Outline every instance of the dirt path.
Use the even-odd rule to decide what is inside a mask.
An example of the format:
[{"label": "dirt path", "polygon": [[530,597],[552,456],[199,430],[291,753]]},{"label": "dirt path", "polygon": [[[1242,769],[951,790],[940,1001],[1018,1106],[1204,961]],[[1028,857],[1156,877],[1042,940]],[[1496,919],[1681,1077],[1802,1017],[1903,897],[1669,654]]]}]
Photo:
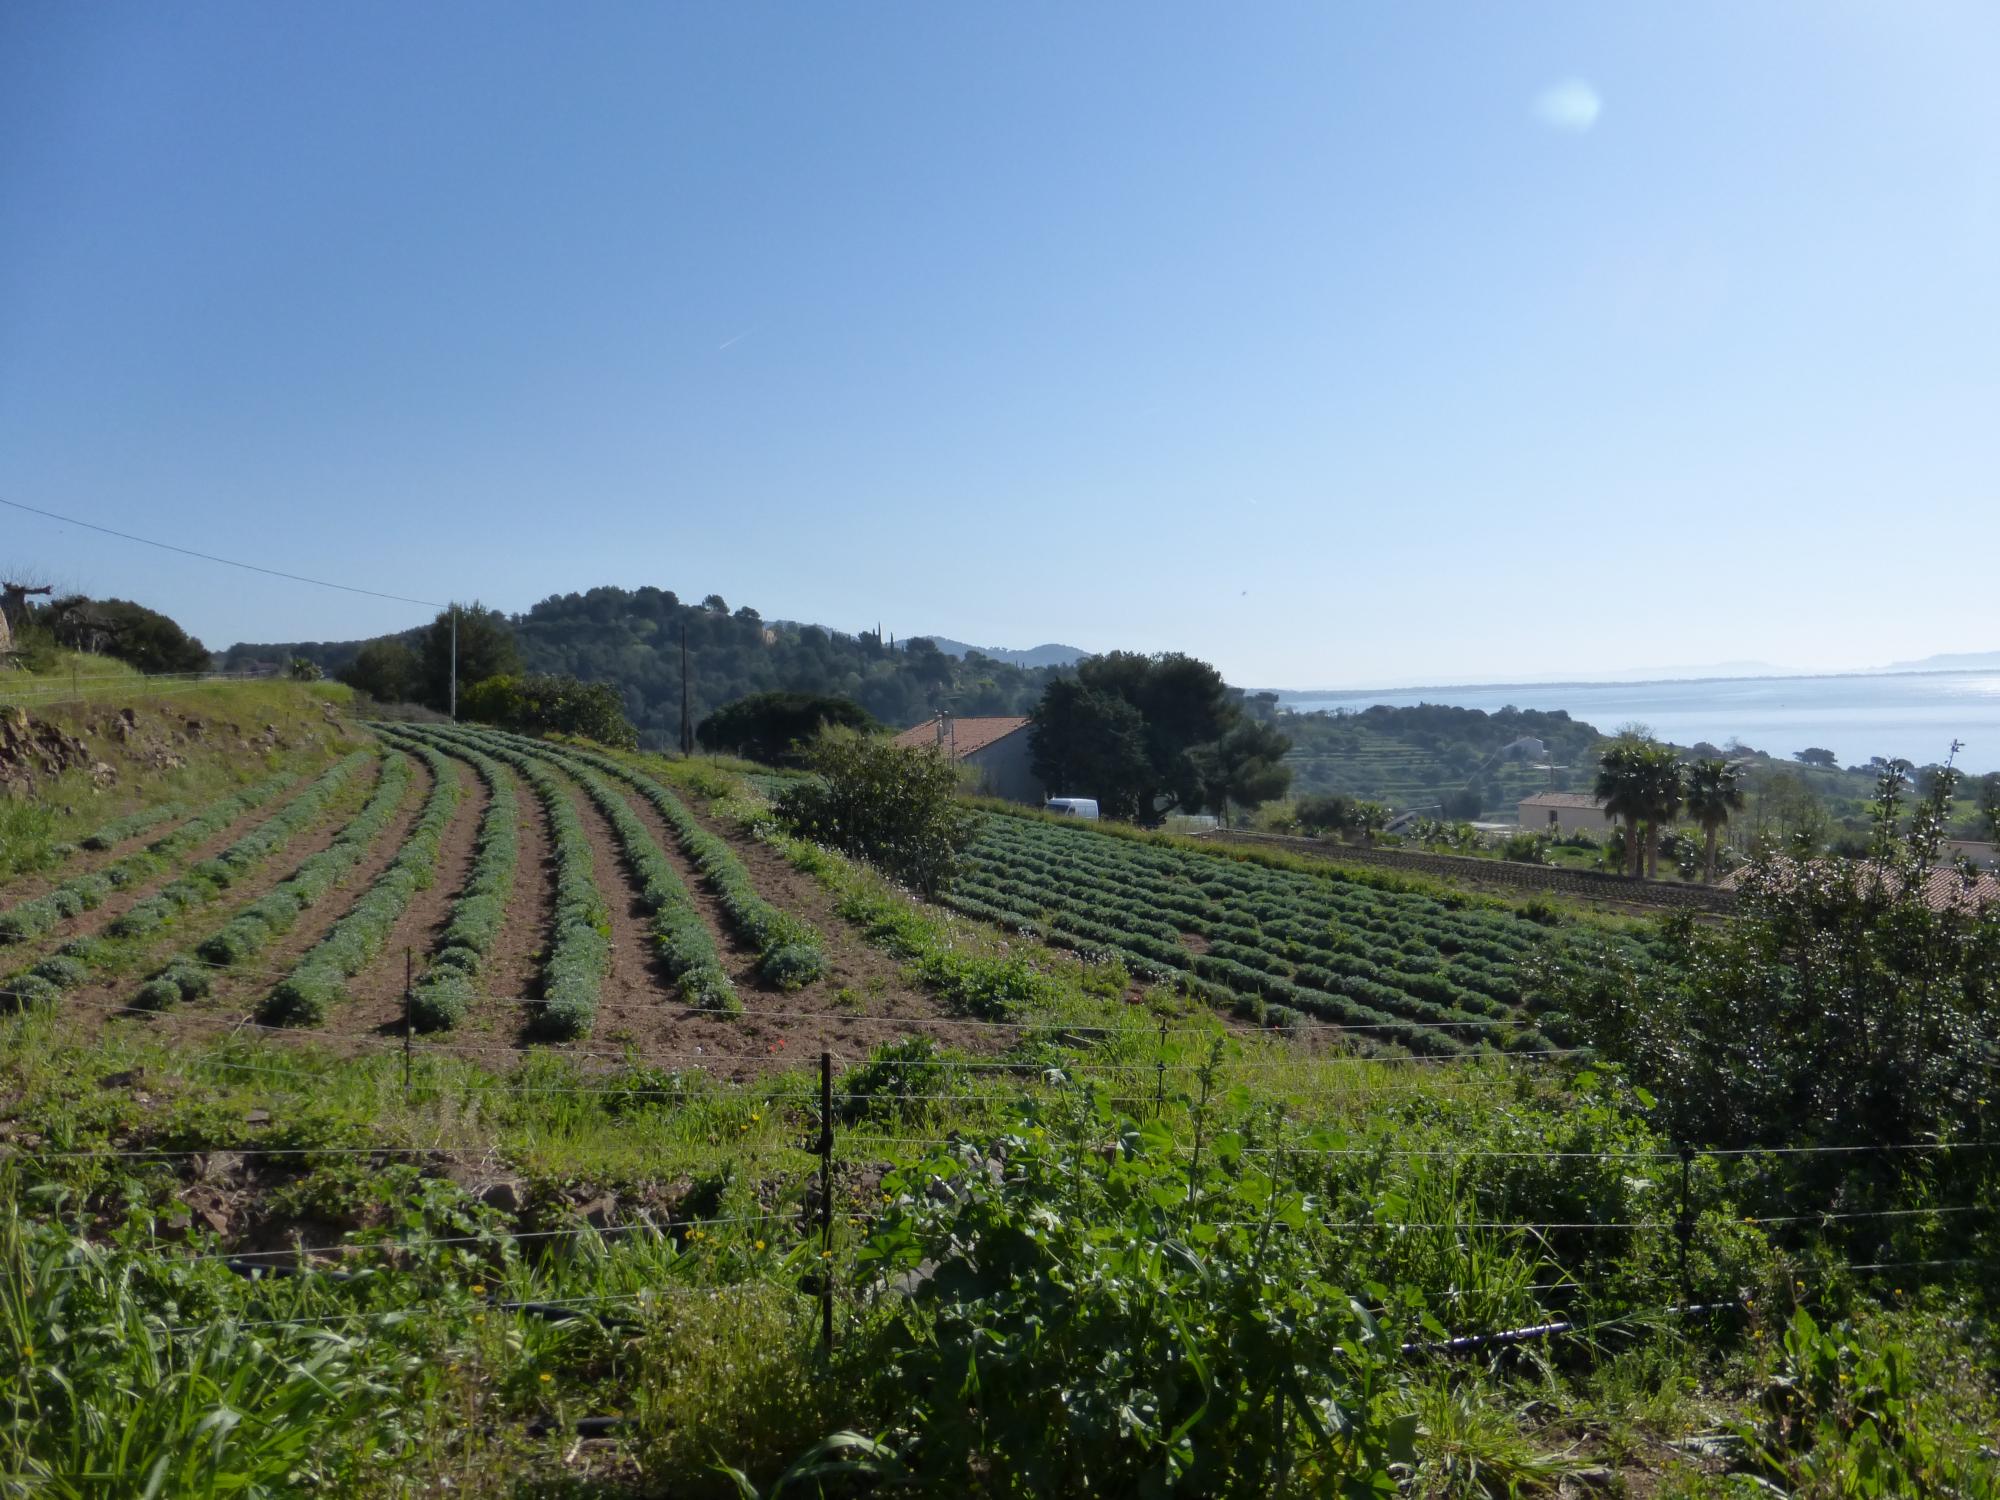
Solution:
[{"label": "dirt path", "polygon": [[[621,857],[620,846],[611,825],[573,782],[567,789],[592,845],[594,881],[611,917],[611,955],[590,1037],[583,1045],[601,1050],[606,1043],[656,1050],[664,1012],[683,1005],[654,958],[649,916],[640,902],[638,890]],[[524,1015],[521,1030],[525,1032],[533,1017]]]},{"label": "dirt path", "polygon": [[482,998],[458,1030],[514,1037],[519,1024],[520,1000],[539,997],[541,964],[549,946],[554,905],[554,863],[546,813],[534,791],[510,768],[505,772],[513,781],[518,812],[516,869],[501,933],[483,967],[478,988]]},{"label": "dirt path", "polygon": [[435,878],[428,888],[418,892],[390,933],[378,958],[347,984],[348,1002],[343,1009],[342,1029],[401,1036],[407,954],[414,959],[414,972],[420,974],[450,919],[453,906],[470,874],[480,827],[491,795],[470,766],[454,760],[451,764],[460,788],[460,799],[440,842]]}]

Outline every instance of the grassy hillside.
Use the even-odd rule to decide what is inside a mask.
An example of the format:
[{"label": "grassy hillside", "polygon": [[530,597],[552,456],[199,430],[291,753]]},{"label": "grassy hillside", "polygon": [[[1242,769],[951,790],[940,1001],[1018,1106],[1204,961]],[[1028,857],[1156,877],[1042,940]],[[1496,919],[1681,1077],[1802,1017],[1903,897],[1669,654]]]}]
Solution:
[{"label": "grassy hillside", "polygon": [[103,658],[80,657],[47,674],[0,676],[0,879],[52,868],[74,853],[69,846],[139,810],[172,803],[193,811],[208,799],[282,767],[306,769],[324,762],[359,733],[339,717],[351,694],[337,684],[211,683],[146,679]]},{"label": "grassy hillside", "polygon": [[[65,866],[0,882],[0,1139],[0,1343],[0,1470],[36,1494],[736,1495],[811,1493],[831,1463],[827,1493],[1005,1494],[1738,1493],[1754,1479],[1798,1493],[1991,1493],[1990,1207],[1912,1178],[1892,1204],[1770,1158],[1680,1148],[1649,1101],[1565,1046],[1425,1048],[1422,1037],[1516,1020],[1523,993],[1502,952],[1549,935],[1496,906],[1073,829],[978,866],[992,880],[1032,875],[1069,939],[1084,906],[1128,898],[1095,920],[1128,940],[1177,891],[1175,935],[1268,983],[1318,989],[1310,968],[1395,991],[1381,1006],[1449,1006],[1398,1046],[1338,1009],[1270,1029],[1233,1014],[1236,972],[1045,947],[1031,928],[918,902],[850,859],[788,838],[738,769],[441,726],[390,725],[363,739],[292,687],[292,700],[219,699],[201,715],[217,781],[193,806],[98,853],[73,901],[45,902]],[[238,707],[255,700],[293,743],[270,748]],[[189,733],[179,703],[146,722]]]}]

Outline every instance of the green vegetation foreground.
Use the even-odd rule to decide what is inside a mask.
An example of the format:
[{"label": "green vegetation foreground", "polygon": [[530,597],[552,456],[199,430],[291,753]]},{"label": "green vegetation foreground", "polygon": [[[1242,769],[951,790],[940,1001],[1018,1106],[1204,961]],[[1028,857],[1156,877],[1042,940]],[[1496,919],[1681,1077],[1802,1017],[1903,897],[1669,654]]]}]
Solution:
[{"label": "green vegetation foreground", "polygon": [[[665,786],[714,839],[781,856],[946,1007],[991,1029],[995,1049],[961,1054],[916,1034],[842,1063],[825,1119],[810,1071],[729,1086],[695,1058],[673,1068],[621,1058],[616,1037],[505,1058],[391,1037],[300,1040],[255,1029],[191,1040],[174,1014],[85,1024],[46,1002],[5,1023],[7,1209],[0,1211],[0,1465],[30,1494],[788,1493],[1099,1494],[1525,1494],[1579,1482],[1652,1493],[1993,1494],[1995,1183],[1990,1117],[1968,1083],[1995,1060],[1992,919],[1925,911],[1894,878],[1772,879],[1748,918],[1715,934],[1679,926],[1644,974],[1605,955],[1539,979],[1598,1044],[1596,1059],[1358,1055],[1308,1021],[1286,1037],[1231,1029],[1204,1005],[1109,960],[1069,958],[912,899],[858,862],[787,834],[748,782],[725,768],[626,755],[613,762]],[[1868,1055],[1867,1113],[1785,1104]],[[1855,998],[1768,1065],[1756,1031]],[[1905,1077],[1882,1048],[1901,1019],[1906,1044],[1946,1055]],[[1727,1032],[1692,1004],[1706,978],[1740,1014]],[[1900,788],[1885,787],[1883,871],[1893,868]],[[821,1296],[832,1293],[836,1341],[820,1347]],[[1658,1025],[1614,1029],[1680,995]],[[831,1126],[831,1199],[819,1175]],[[1800,977],[1797,955],[1836,962]]]}]

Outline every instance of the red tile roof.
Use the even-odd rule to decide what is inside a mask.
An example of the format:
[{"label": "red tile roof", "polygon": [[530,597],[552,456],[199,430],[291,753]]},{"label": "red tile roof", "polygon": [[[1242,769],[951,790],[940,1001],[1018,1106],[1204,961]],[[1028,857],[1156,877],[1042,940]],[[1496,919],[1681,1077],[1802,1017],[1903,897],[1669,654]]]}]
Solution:
[{"label": "red tile roof", "polygon": [[[1025,728],[1031,722],[1025,717],[958,717],[951,720],[948,732],[957,759],[963,759]],[[939,722],[934,718],[907,729],[894,737],[893,743],[902,748],[920,749],[940,744]]]}]

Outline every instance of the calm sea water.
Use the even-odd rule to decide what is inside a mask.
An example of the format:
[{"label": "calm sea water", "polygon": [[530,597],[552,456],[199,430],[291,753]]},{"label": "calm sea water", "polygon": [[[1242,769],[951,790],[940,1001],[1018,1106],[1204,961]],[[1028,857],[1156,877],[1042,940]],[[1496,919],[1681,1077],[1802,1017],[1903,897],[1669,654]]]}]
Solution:
[{"label": "calm sea water", "polygon": [[1781,757],[1811,746],[1831,749],[1843,765],[1862,764],[1875,755],[1906,758],[1920,765],[1944,760],[1954,738],[1963,742],[1957,764],[1975,775],[2000,769],[2000,671],[1719,679],[1608,684],[1596,683],[1446,688],[1281,695],[1286,707],[1302,711],[1438,704],[1493,710],[1510,705],[1523,709],[1561,710],[1608,733],[1628,722],[1644,722],[1658,738],[1684,745],[1704,740],[1720,746],[1731,740]]}]

